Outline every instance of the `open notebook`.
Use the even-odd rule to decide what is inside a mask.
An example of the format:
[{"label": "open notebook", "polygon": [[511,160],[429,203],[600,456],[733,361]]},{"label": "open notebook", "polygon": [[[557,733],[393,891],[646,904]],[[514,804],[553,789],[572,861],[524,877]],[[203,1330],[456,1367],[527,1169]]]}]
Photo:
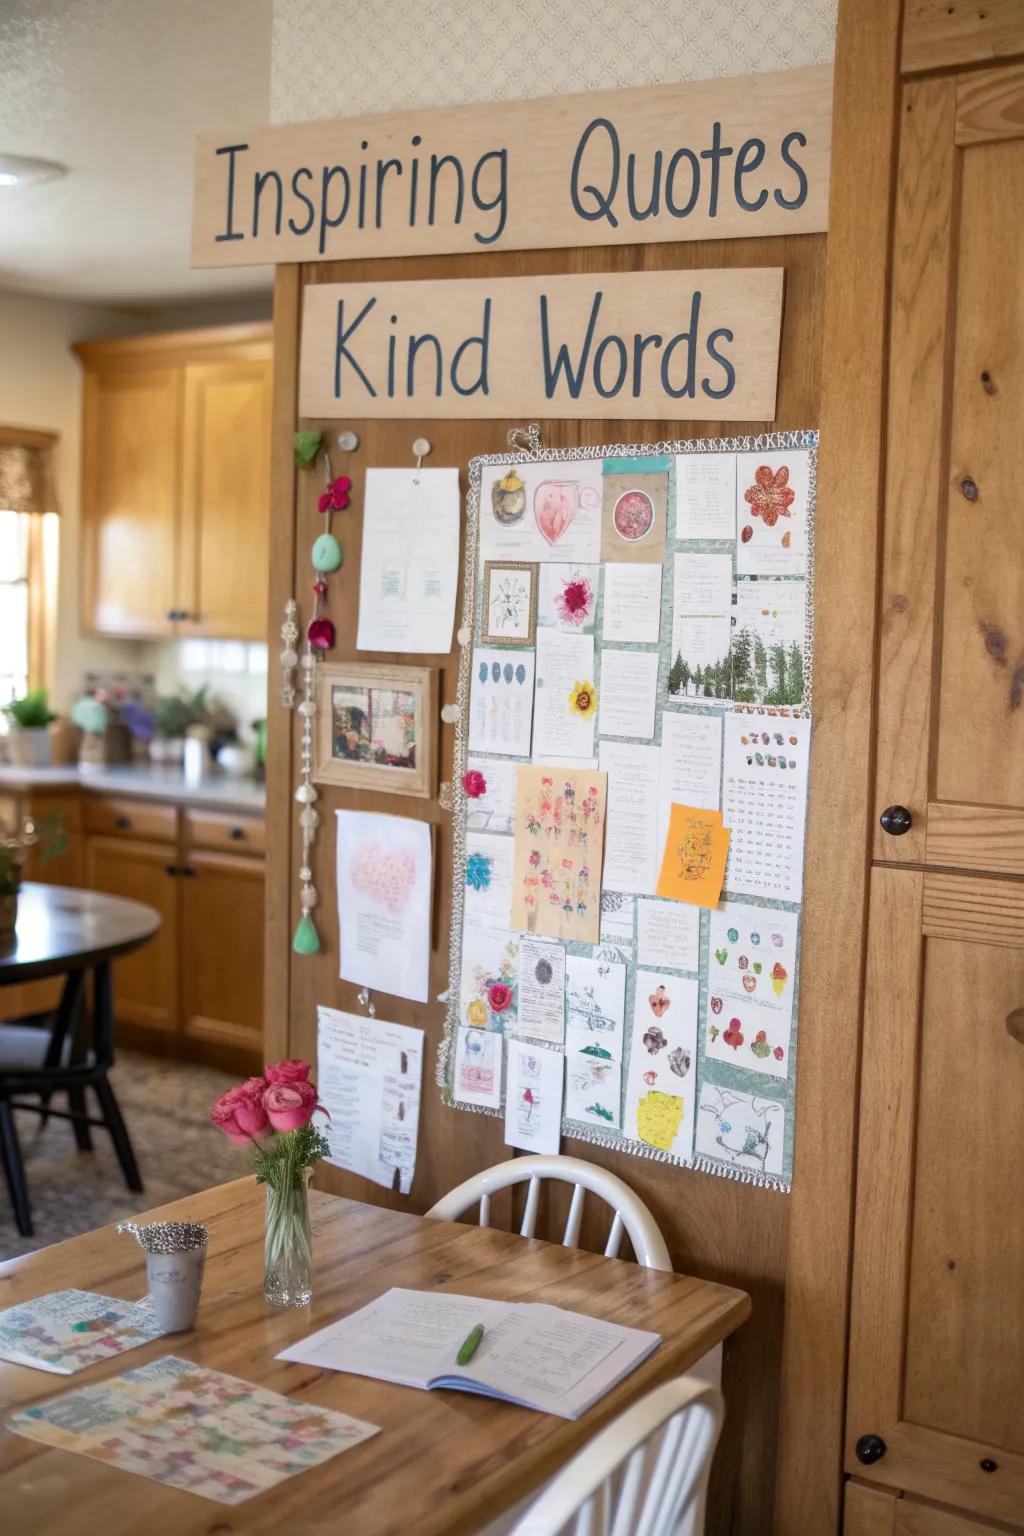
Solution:
[{"label": "open notebook", "polygon": [[[660,1335],[594,1319],[541,1303],[507,1303],[467,1296],[393,1288],[374,1302],[282,1351],[277,1358],[371,1377],[421,1389],[448,1388],[477,1393],[571,1419],[577,1419],[648,1356],[660,1342]],[[470,1362],[462,1367],[455,1362],[461,1345],[477,1324],[483,1324],[484,1335]]]}]

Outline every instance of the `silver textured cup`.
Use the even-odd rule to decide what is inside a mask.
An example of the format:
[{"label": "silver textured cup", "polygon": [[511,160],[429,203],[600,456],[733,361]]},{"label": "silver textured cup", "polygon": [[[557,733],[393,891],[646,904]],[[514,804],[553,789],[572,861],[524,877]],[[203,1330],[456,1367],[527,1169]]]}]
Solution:
[{"label": "silver textured cup", "polygon": [[131,1233],[146,1251],[149,1288],[155,1319],[164,1332],[180,1332],[193,1328],[196,1318],[207,1250],[208,1232],[204,1225],[188,1222],[160,1222],[140,1226],[132,1221],[118,1224],[117,1231]]}]

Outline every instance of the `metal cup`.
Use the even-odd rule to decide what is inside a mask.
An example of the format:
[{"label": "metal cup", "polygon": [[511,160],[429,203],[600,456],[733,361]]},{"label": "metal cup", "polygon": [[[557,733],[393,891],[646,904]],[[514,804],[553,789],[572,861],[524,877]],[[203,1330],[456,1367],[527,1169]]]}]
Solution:
[{"label": "metal cup", "polygon": [[149,1288],[154,1315],[161,1330],[166,1333],[185,1331],[193,1327],[196,1318],[207,1250],[208,1232],[204,1225],[187,1222],[161,1222],[140,1226],[132,1222],[118,1224],[118,1232],[131,1232],[146,1251]]}]

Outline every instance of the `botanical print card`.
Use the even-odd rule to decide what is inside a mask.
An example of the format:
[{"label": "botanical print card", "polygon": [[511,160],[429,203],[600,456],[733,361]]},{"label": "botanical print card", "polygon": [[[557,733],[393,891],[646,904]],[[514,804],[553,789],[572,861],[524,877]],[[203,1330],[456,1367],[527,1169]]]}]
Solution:
[{"label": "botanical print card", "polygon": [[607,775],[608,815],[603,883],[611,891],[653,895],[657,879],[660,851],[658,836],[658,788],[660,768],[660,748],[640,745],[603,739],[600,744],[599,765]]},{"label": "botanical print card", "polygon": [[647,651],[604,648],[601,653],[599,728],[601,736],[613,736],[649,741],[654,735],[657,698],[659,655],[657,651]]},{"label": "botanical print card", "polygon": [[807,568],[808,542],[807,536],[810,487],[810,453],[805,449],[737,454],[737,575],[804,575]]},{"label": "botanical print card", "polygon": [[772,1099],[746,1093],[705,1081],[701,1088],[696,1130],[695,1149],[697,1154],[728,1163],[738,1169],[763,1175],[782,1175],[783,1169],[786,1112],[784,1105]]},{"label": "botanical print card", "polygon": [[512,927],[521,932],[597,944],[600,934],[600,902],[606,806],[606,774],[595,770],[559,769],[523,764],[518,768],[514,852]]},{"label": "botanical print card", "polygon": [[471,755],[467,761],[466,826],[468,831],[511,833],[514,819],[516,763],[498,758],[485,758]]},{"label": "botanical print card", "polygon": [[20,1412],[7,1421],[14,1432],[56,1448],[71,1451],[226,1505],[237,1505],[377,1434],[377,1426],[251,1385],[241,1380],[173,1356],[164,1356],[139,1368]]},{"label": "botanical print card", "polygon": [[594,564],[600,559],[601,523],[602,460],[594,460],[483,466],[480,477],[480,559],[513,559],[521,561]]},{"label": "botanical print card", "polygon": [[471,680],[469,745],[470,751],[528,758],[531,749],[535,661],[534,651],[478,648],[473,653]]},{"label": "botanical print card", "polygon": [[570,1051],[566,1057],[565,1116],[592,1126],[597,1129],[621,1129],[621,1061],[602,1059],[585,1052],[575,1053]]},{"label": "botanical print card", "polygon": [[610,563],[604,569],[602,635],[606,642],[657,645],[660,639],[661,609],[662,565],[646,563]]},{"label": "botanical print card", "polygon": [[698,907],[674,901],[654,898],[640,898],[637,903],[637,964],[658,969],[665,967],[696,972],[699,967],[700,911]]},{"label": "botanical print card", "polygon": [[713,700],[730,698],[730,664],[732,589],[732,560],[728,554],[683,553],[675,555],[673,570],[673,621],[670,666],[667,683],[669,695],[674,698]]},{"label": "botanical print card", "polygon": [[708,715],[665,710],[661,718],[661,757],[660,761],[658,829],[659,848],[663,849],[673,803],[711,810],[719,810],[721,806],[722,750],[722,719],[720,714]]},{"label": "botanical print card", "polygon": [[522,935],[519,946],[516,1033],[560,1045],[564,1040],[565,1018],[565,951],[562,944],[532,938]]},{"label": "botanical print card", "polygon": [[731,662],[733,699],[740,702],[768,705],[802,705],[804,696],[804,649],[806,625],[807,583],[801,580],[766,580],[739,580],[734,595]]},{"label": "botanical print card", "polygon": [[675,456],[675,536],[677,540],[720,539],[734,541],[736,534],[736,456],[731,453],[698,453]]},{"label": "botanical print card", "polygon": [[636,974],[631,1046],[624,1132],[688,1163],[692,1156],[695,1112],[695,1070],[699,981],[661,972],[638,970]]},{"label": "botanical print card", "polygon": [[593,633],[601,576],[600,564],[550,564],[540,565],[540,591],[537,622],[540,626],[557,628],[576,633]]},{"label": "botanical print card", "polygon": [[513,881],[514,842],[511,836],[497,834],[472,832],[466,835],[465,896],[465,921],[468,926],[510,928]]},{"label": "botanical print card", "polygon": [[534,757],[587,758],[592,757],[598,694],[594,682],[594,639],[592,634],[580,634],[544,627],[537,633],[533,744]]},{"label": "botanical print card", "polygon": [[704,1055],[780,1078],[788,1077],[799,919],[795,913],[726,900],[711,914]]},{"label": "botanical print card", "polygon": [[337,897],[340,926],[340,978],[387,994],[425,1003],[428,996],[432,879],[432,844],[430,823],[397,816],[339,810],[337,815]]},{"label": "botanical print card", "polygon": [[496,1031],[515,1028],[517,1013],[519,935],[504,929],[479,928],[464,924],[462,937],[459,1018],[461,1025]]},{"label": "botanical print card", "polygon": [[566,1046],[569,1051],[581,1052],[600,1060],[621,1060],[625,1009],[626,967],[624,963],[601,957],[569,955],[566,962],[566,990],[565,994]]},{"label": "botanical print card", "polygon": [[40,1297],[0,1311],[0,1358],[60,1375],[69,1375],[161,1336],[149,1303],[133,1303],[72,1288]]},{"label": "botanical print card", "polygon": [[725,883],[730,895],[754,895],[794,903],[801,899],[811,725],[808,718],[798,718],[784,711],[730,711],[724,718],[723,817],[732,834]]},{"label": "botanical print card", "polygon": [[630,468],[625,470],[604,473],[602,486],[603,496],[601,559],[603,563],[629,563],[662,564],[665,552],[667,524],[668,472]]},{"label": "botanical print card", "polygon": [[505,1122],[505,1143],[533,1153],[557,1154],[560,1146],[565,1057],[563,1053],[509,1037],[507,1048],[507,1076]]},{"label": "botanical print card", "polygon": [[503,1035],[489,1030],[472,1028],[460,1028],[457,1032],[453,1081],[453,1095],[456,1101],[496,1109],[500,1108],[501,1100],[503,1056]]},{"label": "botanical print card", "polygon": [[536,630],[539,567],[536,563],[497,561],[487,561],[484,566],[481,620],[481,641],[486,646],[521,646],[533,644]]}]

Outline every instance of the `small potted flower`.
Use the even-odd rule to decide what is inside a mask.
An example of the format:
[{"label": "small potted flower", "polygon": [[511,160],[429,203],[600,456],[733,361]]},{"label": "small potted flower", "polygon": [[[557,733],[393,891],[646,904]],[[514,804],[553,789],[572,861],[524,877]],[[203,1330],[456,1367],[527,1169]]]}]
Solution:
[{"label": "small potted flower", "polygon": [[16,927],[18,904],[18,896],[22,882],[24,862],[32,848],[38,846],[43,863],[66,852],[68,845],[63,829],[64,819],[60,814],[37,821],[26,820],[22,825],[12,828],[0,822],[0,946],[9,943]]},{"label": "small potted flower", "polygon": [[211,1119],[235,1144],[252,1150],[257,1181],[267,1185],[264,1292],[267,1302],[286,1307],[307,1306],[312,1296],[312,1258],[307,1186],[315,1164],[329,1153],[329,1143],[312,1121],[317,1110],[326,1115],[314,1084],[309,1081],[310,1063],[299,1059],[287,1059],[267,1066],[263,1077],[253,1077],[225,1091],[211,1107]]},{"label": "small potted flower", "polygon": [[44,688],[30,690],[20,698],[12,700],[2,708],[8,722],[9,753],[12,762],[26,768],[48,766],[53,761],[49,726],[58,718],[48,705],[48,695]]},{"label": "small potted flower", "polygon": [[206,686],[191,695],[183,693],[158,697],[154,714],[154,733],[149,743],[149,754],[152,761],[163,764],[182,762],[184,755],[186,734],[190,727],[204,722],[206,714]]}]

